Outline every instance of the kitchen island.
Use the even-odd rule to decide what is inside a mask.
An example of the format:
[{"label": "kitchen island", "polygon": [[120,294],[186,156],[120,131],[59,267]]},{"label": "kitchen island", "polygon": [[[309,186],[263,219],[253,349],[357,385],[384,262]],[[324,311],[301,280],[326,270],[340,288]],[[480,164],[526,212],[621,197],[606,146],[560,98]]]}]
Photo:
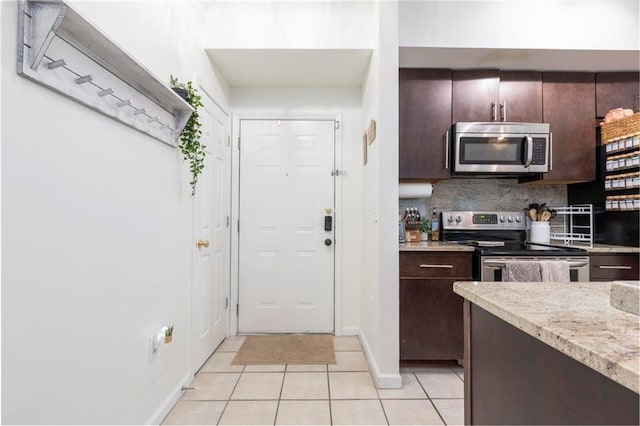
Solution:
[{"label": "kitchen island", "polygon": [[465,424],[639,424],[640,361],[640,317],[618,310],[610,305],[611,284],[601,282],[559,283],[455,282],[454,291],[464,298],[465,356]]}]

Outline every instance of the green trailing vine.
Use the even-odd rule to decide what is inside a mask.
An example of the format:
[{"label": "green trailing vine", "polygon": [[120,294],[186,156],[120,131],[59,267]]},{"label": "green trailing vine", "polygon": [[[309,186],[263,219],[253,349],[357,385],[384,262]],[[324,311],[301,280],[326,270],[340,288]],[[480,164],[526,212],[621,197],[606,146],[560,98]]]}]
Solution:
[{"label": "green trailing vine", "polygon": [[186,93],[186,101],[195,109],[180,135],[181,142],[178,146],[184,156],[184,160],[188,160],[190,165],[190,171],[192,175],[192,179],[190,183],[192,190],[192,196],[195,194],[198,177],[201,173],[204,167],[204,159],[206,155],[204,150],[206,146],[202,145],[200,141],[202,134],[201,129],[202,125],[199,119],[198,108],[204,106],[201,100],[202,99],[197,90],[193,86],[191,81],[184,83],[179,82],[176,77],[171,76],[171,87],[184,90]]}]

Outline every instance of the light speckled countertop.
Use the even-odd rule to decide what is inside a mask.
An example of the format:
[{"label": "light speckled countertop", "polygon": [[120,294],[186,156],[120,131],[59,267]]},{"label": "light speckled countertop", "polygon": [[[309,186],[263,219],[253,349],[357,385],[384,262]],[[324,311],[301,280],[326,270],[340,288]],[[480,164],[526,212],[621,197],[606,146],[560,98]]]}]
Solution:
[{"label": "light speckled countertop", "polygon": [[610,304],[611,283],[601,282],[559,283],[455,282],[454,292],[517,328],[635,392],[640,394],[640,317],[613,308]]},{"label": "light speckled countertop", "polygon": [[583,248],[590,253],[609,253],[613,254],[620,253],[640,253],[640,247],[634,247],[614,245],[602,244],[593,244],[593,247],[587,247],[577,246],[575,247]]},{"label": "light speckled countertop", "polygon": [[399,251],[448,251],[469,252],[473,252],[475,249],[475,247],[466,245],[449,242],[439,241],[421,241],[423,242],[401,243],[399,245]]}]

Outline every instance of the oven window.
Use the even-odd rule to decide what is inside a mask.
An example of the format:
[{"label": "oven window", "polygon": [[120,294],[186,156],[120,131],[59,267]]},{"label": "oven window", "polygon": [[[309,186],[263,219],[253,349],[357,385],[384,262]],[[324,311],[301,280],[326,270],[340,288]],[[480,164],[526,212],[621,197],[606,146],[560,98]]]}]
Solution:
[{"label": "oven window", "polygon": [[460,164],[513,164],[518,165],[523,164],[523,138],[519,137],[511,137],[486,136],[482,137],[460,137],[459,141],[460,153]]},{"label": "oven window", "polygon": [[[493,269],[493,281],[502,281],[502,269],[500,268],[496,268],[498,269]],[[576,269],[570,269],[570,281],[573,282],[577,282],[578,280],[578,270]]]}]

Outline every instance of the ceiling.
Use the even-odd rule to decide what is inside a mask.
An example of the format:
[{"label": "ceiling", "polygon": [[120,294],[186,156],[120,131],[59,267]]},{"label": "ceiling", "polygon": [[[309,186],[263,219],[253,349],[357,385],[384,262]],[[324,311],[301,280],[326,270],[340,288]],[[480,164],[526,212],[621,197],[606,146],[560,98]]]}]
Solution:
[{"label": "ceiling", "polygon": [[367,72],[372,53],[372,49],[205,49],[209,57],[230,87],[361,87]]},{"label": "ceiling", "polygon": [[399,52],[399,66],[406,68],[449,68],[456,69],[489,68],[511,70],[568,71],[638,71],[640,67],[640,51],[578,50],[526,49],[455,48],[400,47]]}]

